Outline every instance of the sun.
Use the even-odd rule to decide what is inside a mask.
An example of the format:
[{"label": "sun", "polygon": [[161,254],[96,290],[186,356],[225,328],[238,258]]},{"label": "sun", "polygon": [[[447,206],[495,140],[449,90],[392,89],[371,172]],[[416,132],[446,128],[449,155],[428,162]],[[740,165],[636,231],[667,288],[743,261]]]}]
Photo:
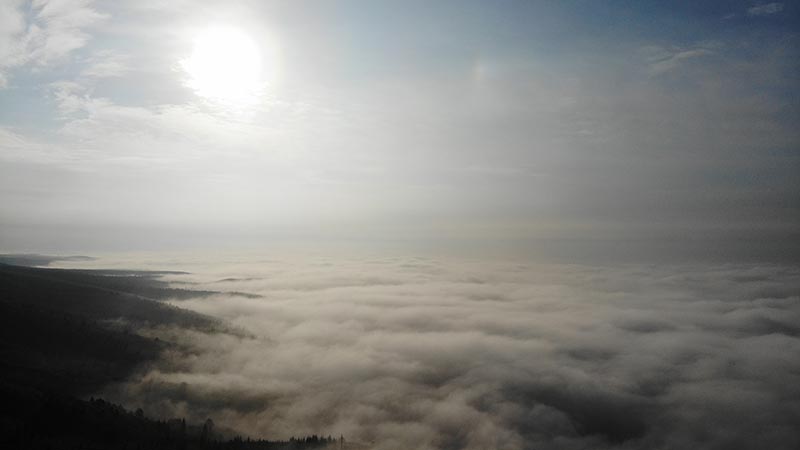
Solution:
[{"label": "sun", "polygon": [[258,97],[264,85],[261,53],[257,44],[246,34],[237,28],[229,27],[215,27],[204,30],[195,37],[191,55],[180,62],[188,77],[185,83],[198,95],[209,100],[235,104],[244,104],[251,103]]}]

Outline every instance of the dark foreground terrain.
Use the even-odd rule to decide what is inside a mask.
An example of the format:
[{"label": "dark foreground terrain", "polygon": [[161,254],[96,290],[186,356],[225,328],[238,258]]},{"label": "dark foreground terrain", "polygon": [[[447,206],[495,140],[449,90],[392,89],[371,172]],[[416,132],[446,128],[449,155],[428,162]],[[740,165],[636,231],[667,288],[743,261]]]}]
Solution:
[{"label": "dark foreground terrain", "polygon": [[[322,447],[341,443],[333,439],[314,436],[286,441],[249,440],[238,437],[226,439],[230,432],[218,432],[210,419],[202,424],[191,424],[180,418],[158,420],[147,417],[143,410],[131,411],[100,399],[86,398],[107,384],[133,376],[172,344],[135,334],[137,327],[167,325],[206,331],[225,330],[225,324],[213,318],[170,306],[157,300],[210,293],[171,289],[159,279],[156,272],[68,270],[28,267],[3,263],[0,258],[0,448],[68,449],[294,449]],[[47,262],[37,258],[36,264]]]}]

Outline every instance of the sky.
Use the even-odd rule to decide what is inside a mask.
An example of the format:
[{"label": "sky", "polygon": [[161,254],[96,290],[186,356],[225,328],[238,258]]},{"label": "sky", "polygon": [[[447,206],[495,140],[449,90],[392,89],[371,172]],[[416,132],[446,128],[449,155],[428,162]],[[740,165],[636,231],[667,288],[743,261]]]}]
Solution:
[{"label": "sky", "polygon": [[80,251],[250,247],[279,242],[395,242],[518,249],[530,245],[572,251],[671,252],[729,257],[797,258],[800,214],[799,3],[791,2],[723,1],[569,1],[423,2],[169,1],[11,0],[0,4],[0,248],[9,251]]}]

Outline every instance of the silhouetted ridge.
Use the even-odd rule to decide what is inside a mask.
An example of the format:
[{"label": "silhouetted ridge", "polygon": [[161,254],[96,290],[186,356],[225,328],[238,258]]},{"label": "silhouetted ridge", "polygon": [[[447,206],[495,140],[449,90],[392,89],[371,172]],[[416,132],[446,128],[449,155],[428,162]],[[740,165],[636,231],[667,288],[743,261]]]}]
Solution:
[{"label": "silhouetted ridge", "polygon": [[[73,314],[96,320],[111,320],[121,318],[134,322],[153,325],[173,325],[210,331],[220,330],[224,328],[219,320],[193,312],[181,309],[159,302],[148,294],[160,293],[161,297],[168,297],[159,281],[154,279],[152,274],[138,276],[112,276],[106,271],[101,275],[90,271],[23,267],[0,264],[0,298],[4,302],[10,302]],[[192,291],[183,291],[185,296],[193,296]]]},{"label": "silhouetted ridge", "polygon": [[[282,441],[255,440],[239,437],[226,439],[216,431],[212,420],[208,419],[202,424],[190,424],[184,419],[154,420],[147,417],[141,409],[131,412],[118,405],[100,399],[78,400],[67,396],[50,394],[35,396],[17,396],[14,403],[4,403],[4,410],[13,407],[20,413],[15,419],[3,421],[0,430],[0,444],[4,448],[27,449],[80,449],[87,450],[148,449],[152,450],[171,449],[213,449],[296,450],[321,448],[341,442],[331,437],[311,436]],[[4,400],[10,400],[6,394]]]}]

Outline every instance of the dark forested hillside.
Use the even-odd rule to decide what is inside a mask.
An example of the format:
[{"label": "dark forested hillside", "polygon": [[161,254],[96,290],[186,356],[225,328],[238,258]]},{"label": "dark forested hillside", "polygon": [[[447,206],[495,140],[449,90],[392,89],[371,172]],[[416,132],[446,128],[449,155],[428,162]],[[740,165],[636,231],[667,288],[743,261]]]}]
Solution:
[{"label": "dark forested hillside", "polygon": [[121,407],[99,399],[81,400],[65,396],[45,395],[26,399],[30,403],[22,420],[6,426],[0,439],[5,448],[26,449],[43,449],[120,450],[137,449],[160,450],[173,449],[190,450],[195,449],[232,450],[294,450],[320,448],[343,448],[343,441],[328,437],[313,436],[285,441],[252,440],[239,437],[229,440],[223,439],[215,432],[213,421],[209,420],[202,424],[187,424],[184,419],[154,420],[147,417],[141,409],[133,413]]},{"label": "dark forested hillside", "polygon": [[[170,297],[177,290],[166,289],[166,284],[156,279],[157,272],[94,271],[34,268],[0,264],[0,299],[5,302],[11,302],[74,314],[97,320],[122,318],[131,321],[153,325],[173,325],[203,329],[209,331],[219,328],[221,324],[215,319],[188,311],[175,308],[153,300]],[[182,291],[187,295],[191,295],[191,291]]]},{"label": "dark forested hillside", "polygon": [[[198,329],[208,332],[231,332],[219,320],[158,302],[155,298],[174,297],[174,292],[152,272],[63,270],[16,266],[0,263],[0,448],[61,449],[190,449],[194,448],[235,449],[287,449],[321,447],[333,442],[315,437],[283,442],[253,441],[245,439],[224,440],[211,429],[212,421],[202,425],[187,424],[181,419],[162,421],[149,419],[140,411],[134,413],[102,400],[81,400],[105,385],[132,376],[172,344],[136,334],[139,326],[173,326]],[[111,327],[108,323],[121,323],[128,325]]]},{"label": "dark forested hillside", "polygon": [[[6,383],[21,384],[38,389],[73,394],[87,393],[106,383],[127,377],[139,365],[156,357],[166,343],[143,337],[131,331],[140,326],[151,325],[168,325],[197,328],[211,331],[224,328],[222,324],[215,319],[145,298],[116,288],[114,278],[132,278],[127,282],[132,285],[134,277],[102,275],[78,271],[34,268],[0,264],[0,363],[4,369],[2,377]],[[126,328],[109,328],[106,323],[120,320],[130,325]],[[148,284],[149,277],[143,275],[134,278],[142,284]]]}]

